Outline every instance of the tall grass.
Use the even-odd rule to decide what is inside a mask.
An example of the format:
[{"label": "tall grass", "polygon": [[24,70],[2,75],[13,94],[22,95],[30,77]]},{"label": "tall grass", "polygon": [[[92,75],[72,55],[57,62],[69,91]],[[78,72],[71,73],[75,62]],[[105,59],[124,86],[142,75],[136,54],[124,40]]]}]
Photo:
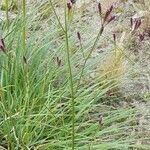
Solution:
[{"label": "tall grass", "polygon": [[7,28],[9,27],[9,10],[8,12],[9,8],[8,3],[9,5],[8,0],[5,0],[6,13],[6,16]]},{"label": "tall grass", "polygon": [[68,19],[67,17],[70,10],[69,11],[69,8],[67,12],[67,7],[65,7],[65,30],[66,46],[66,50],[67,56],[68,68],[70,83],[70,89],[71,97],[72,105],[71,103],[72,107],[71,105],[72,109],[72,150],[74,150],[75,146],[74,143],[75,145],[75,95],[74,90],[73,79],[73,75],[72,71],[71,62],[70,57],[71,59],[70,52],[69,42],[68,29]]},{"label": "tall grass", "polygon": [[[68,150],[72,149],[83,150],[105,150],[114,149],[118,150],[133,149],[149,149],[148,144],[138,144],[139,141],[146,140],[150,137],[141,134],[137,124],[137,110],[129,106],[125,108],[120,107],[118,101],[124,100],[124,97],[109,97],[107,93],[112,89],[117,86],[111,79],[105,79],[103,74],[92,79],[86,78],[94,67],[91,62],[87,66],[80,50],[78,50],[74,53],[71,52],[77,37],[71,27],[75,26],[67,20],[67,10],[65,11],[64,20],[64,24],[60,22],[60,18],[55,7],[50,7],[53,11],[46,20],[38,20],[39,17],[38,6],[28,6],[28,15],[25,10],[25,1],[23,1],[23,15],[18,15],[16,19],[10,23],[9,28],[11,32],[5,39],[5,43],[7,50],[7,55],[1,51],[0,56],[0,89],[1,93],[0,98],[0,148],[5,149],[22,149],[53,150]],[[83,46],[83,50],[88,51],[87,55],[88,59],[86,61],[90,62],[91,46],[94,49],[98,39],[92,37],[90,41],[96,41]],[[8,29],[3,28],[4,35]],[[36,26],[37,24],[41,25],[37,30]],[[117,102],[112,104],[109,100]],[[101,54],[99,60],[104,56]],[[82,64],[86,64],[78,68]],[[27,33],[28,37],[25,36]]]},{"label": "tall grass", "polygon": [[24,24],[22,33],[23,37],[22,36],[23,44],[24,53],[26,50],[26,0],[22,0],[22,14],[23,18],[22,16]]}]

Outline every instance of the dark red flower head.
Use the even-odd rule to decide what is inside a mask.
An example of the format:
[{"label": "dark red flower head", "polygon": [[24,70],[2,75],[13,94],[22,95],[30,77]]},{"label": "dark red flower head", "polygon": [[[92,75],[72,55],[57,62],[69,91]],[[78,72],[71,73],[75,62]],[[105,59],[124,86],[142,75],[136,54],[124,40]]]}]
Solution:
[{"label": "dark red flower head", "polygon": [[27,63],[27,59],[24,55],[23,57],[23,61],[26,65]]},{"label": "dark red flower head", "polygon": [[81,39],[81,37],[80,32],[77,32],[77,36],[80,41]]},{"label": "dark red flower head", "polygon": [[114,33],[113,35],[113,39],[116,44],[116,34]]},{"label": "dark red flower head", "polygon": [[117,18],[115,17],[117,16],[111,16],[107,21],[107,23],[109,23]]},{"label": "dark red flower head", "polygon": [[104,21],[105,23],[108,19],[114,7],[112,4],[111,6],[106,12],[104,17]]},{"label": "dark red flower head", "polygon": [[141,33],[140,32],[139,37],[140,42],[142,42],[143,41],[145,37],[145,33]]},{"label": "dark red flower head", "polygon": [[0,38],[0,50],[3,50],[1,51],[6,52],[5,45],[3,37],[1,40]]},{"label": "dark red flower head", "polygon": [[76,0],[70,0],[72,4],[75,4]]},{"label": "dark red flower head", "polygon": [[102,15],[102,12],[101,3],[98,3],[98,6],[99,14]]},{"label": "dark red flower head", "polygon": [[141,23],[142,23],[140,18],[138,19],[134,19],[134,21],[131,17],[131,25],[132,31],[136,31],[141,25]]},{"label": "dark red flower head", "polygon": [[68,10],[70,11],[72,8],[72,3],[70,2],[68,2],[67,5]]}]

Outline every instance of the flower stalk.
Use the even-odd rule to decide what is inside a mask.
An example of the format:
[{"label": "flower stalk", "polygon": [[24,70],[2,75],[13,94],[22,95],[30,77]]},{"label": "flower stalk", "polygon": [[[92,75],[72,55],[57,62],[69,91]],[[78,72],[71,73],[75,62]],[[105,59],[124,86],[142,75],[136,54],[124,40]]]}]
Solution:
[{"label": "flower stalk", "polygon": [[5,0],[6,12],[6,20],[7,28],[9,28],[9,6],[8,1],[10,0]]},{"label": "flower stalk", "polygon": [[71,11],[72,7],[69,6],[71,6],[71,2],[69,5],[67,2],[67,10],[65,6],[65,35],[66,43],[66,47],[67,61],[68,67],[70,86],[71,101],[72,117],[72,150],[76,149],[75,148],[75,103],[74,90],[73,79],[73,75],[71,66],[70,53],[69,41],[68,28],[67,13],[69,13]]},{"label": "flower stalk", "polygon": [[22,4],[23,18],[23,26],[22,37],[23,39],[22,38],[23,42],[23,49],[25,54],[26,50],[26,0],[22,0]]}]

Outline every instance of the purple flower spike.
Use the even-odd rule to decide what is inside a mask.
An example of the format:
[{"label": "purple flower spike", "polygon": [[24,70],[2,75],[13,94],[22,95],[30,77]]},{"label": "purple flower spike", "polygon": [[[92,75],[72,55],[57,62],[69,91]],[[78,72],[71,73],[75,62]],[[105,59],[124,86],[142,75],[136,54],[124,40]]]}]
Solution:
[{"label": "purple flower spike", "polygon": [[72,3],[70,2],[68,2],[67,5],[69,12],[72,8]]},{"label": "purple flower spike", "polygon": [[107,23],[109,23],[114,20],[115,20],[116,16],[111,16],[107,21]]},{"label": "purple flower spike", "polygon": [[106,22],[112,11],[114,7],[113,6],[112,4],[111,7],[107,10],[105,15],[104,18],[104,22]]},{"label": "purple flower spike", "polygon": [[142,22],[141,23],[141,19],[136,19],[132,27],[132,31],[136,31],[140,26]]},{"label": "purple flower spike", "polygon": [[138,21],[137,19],[135,26],[135,30],[139,28],[141,24],[141,19],[139,19]]},{"label": "purple flower spike", "polygon": [[60,57],[56,57],[56,59],[58,67],[62,66],[61,65],[61,59],[58,58]]},{"label": "purple flower spike", "polygon": [[116,44],[116,34],[114,33],[113,35],[113,39]]},{"label": "purple flower spike", "polygon": [[1,51],[6,52],[5,45],[3,37],[1,40],[0,38],[0,50],[3,50]]},{"label": "purple flower spike", "polygon": [[77,32],[77,36],[80,42],[81,38],[80,32]]},{"label": "purple flower spike", "polygon": [[23,61],[26,65],[27,64],[27,60],[25,56],[23,56]]},{"label": "purple flower spike", "polygon": [[102,12],[101,3],[98,3],[98,6],[99,14],[102,15]]},{"label": "purple flower spike", "polygon": [[145,37],[145,34],[143,33],[141,34],[139,34],[139,39],[141,43],[144,39]]},{"label": "purple flower spike", "polygon": [[131,27],[132,29],[133,27],[133,18],[130,19]]},{"label": "purple flower spike", "polygon": [[76,0],[70,0],[72,4],[75,4]]}]

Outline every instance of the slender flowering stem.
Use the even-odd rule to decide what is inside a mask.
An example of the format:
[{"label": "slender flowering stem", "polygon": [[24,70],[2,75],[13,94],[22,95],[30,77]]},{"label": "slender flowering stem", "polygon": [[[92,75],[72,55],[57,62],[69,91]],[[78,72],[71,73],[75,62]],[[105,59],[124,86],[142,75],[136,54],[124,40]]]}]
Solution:
[{"label": "slender flowering stem", "polygon": [[29,76],[28,69],[27,58],[25,57],[27,49],[26,51],[26,0],[22,0],[22,10],[23,24],[22,38],[23,42],[23,52],[24,54],[23,59],[24,63],[25,75],[25,82],[26,80],[25,85],[26,89],[25,93],[26,91],[26,97],[25,95],[26,101],[25,100],[24,114],[26,111],[26,109],[29,105]]},{"label": "slender flowering stem", "polygon": [[53,11],[55,16],[57,20],[59,25],[63,31],[64,33],[65,31],[65,30],[61,22],[60,21],[60,20],[57,14],[53,4],[52,1],[53,0],[49,0],[49,2]]},{"label": "slender flowering stem", "polygon": [[101,3],[98,3],[98,7],[100,18],[102,16],[102,12]]},{"label": "slender flowering stem", "polygon": [[108,19],[108,18],[110,15],[113,9],[113,5],[111,5],[111,7],[107,10],[105,14],[104,18],[103,22],[104,20],[104,24]]},{"label": "slender flowering stem", "polygon": [[74,98],[75,100],[74,95],[73,80],[72,68],[71,68],[70,53],[69,43],[68,28],[67,15],[68,11],[71,11],[67,9],[69,8],[65,6],[65,31],[66,43],[66,47],[67,59],[68,67],[70,82],[70,89],[71,97],[72,105],[71,103],[72,107],[72,150],[76,149],[75,148],[75,103]]},{"label": "slender flowering stem", "polygon": [[95,48],[99,39],[102,35],[104,30],[104,26],[101,26],[101,27],[98,34],[97,35],[97,36],[91,49],[87,57],[86,57],[84,62],[83,65],[80,75],[77,85],[75,92],[76,91],[77,91],[81,81],[81,79],[83,75],[85,66],[87,62]]},{"label": "slender flowering stem", "polygon": [[9,26],[9,16],[8,12],[9,8],[8,4],[8,0],[5,0],[6,12],[6,17],[7,25],[7,29]]},{"label": "slender flowering stem", "polygon": [[[103,33],[105,28],[111,21],[115,20],[115,16],[111,16],[111,14],[113,10],[113,9],[114,8],[112,4],[111,7],[106,11],[105,16],[103,20],[102,22],[101,20],[101,27],[95,41],[94,42],[94,43],[87,57],[86,57],[84,62],[83,65],[79,79],[77,84],[76,91],[77,91],[80,84],[81,80],[84,70],[86,64],[92,53],[96,46],[99,39],[99,37],[101,37]],[[98,3],[98,8],[100,16],[101,18],[101,12],[102,10],[101,5],[102,4]]]},{"label": "slender flowering stem", "polygon": [[82,44],[80,32],[77,32],[77,36],[80,44],[80,46],[82,53],[84,60],[85,58],[85,56]]},{"label": "slender flowering stem", "polygon": [[22,35],[23,37],[22,36],[23,40],[23,49],[25,53],[26,49],[26,0],[22,0],[22,4],[23,18],[23,22],[24,22]]},{"label": "slender flowering stem", "polygon": [[3,51],[5,53],[6,52],[5,49],[6,51],[5,46],[4,39],[2,39],[4,38],[0,39],[0,51]]}]

